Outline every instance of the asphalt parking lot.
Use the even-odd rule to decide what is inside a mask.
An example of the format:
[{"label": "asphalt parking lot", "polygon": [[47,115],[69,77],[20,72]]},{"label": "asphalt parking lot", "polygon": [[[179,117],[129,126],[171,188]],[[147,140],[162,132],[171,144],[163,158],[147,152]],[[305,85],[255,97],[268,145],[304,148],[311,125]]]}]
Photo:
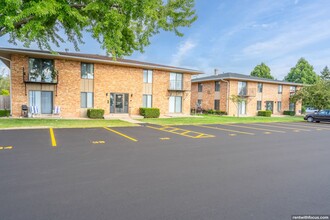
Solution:
[{"label": "asphalt parking lot", "polygon": [[163,126],[147,124],[138,127],[116,128],[60,129],[0,130],[0,219],[6,220],[47,219],[126,219],[182,219],[291,219],[291,215],[320,214],[330,214],[330,159],[330,123],[300,123],[271,123],[183,126]]}]

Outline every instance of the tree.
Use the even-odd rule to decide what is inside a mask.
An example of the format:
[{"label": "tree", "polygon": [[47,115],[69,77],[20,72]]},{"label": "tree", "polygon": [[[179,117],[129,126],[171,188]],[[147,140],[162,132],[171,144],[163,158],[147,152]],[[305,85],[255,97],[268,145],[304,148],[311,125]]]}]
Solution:
[{"label": "tree", "polygon": [[97,40],[106,51],[108,55],[110,54],[114,57],[120,57],[126,55],[130,55],[137,50],[143,52],[144,47],[150,44],[150,38],[161,30],[168,31],[172,31],[179,36],[184,36],[178,29],[180,27],[189,27],[197,18],[194,8],[194,0],[169,0],[165,1],[159,0],[74,0],[67,1],[59,0],[37,0],[23,1],[12,0],[8,1],[0,1],[0,37],[9,34],[10,38],[9,42],[16,44],[17,40],[23,42],[27,48],[32,42],[36,42],[40,49],[46,48],[51,51],[51,42],[57,46],[66,41],[58,34],[61,29],[67,37],[67,41],[73,43],[77,51],[78,49],[78,44],[83,43],[82,38],[85,31],[90,32],[93,38]]},{"label": "tree", "polygon": [[250,75],[253,76],[264,78],[273,79],[275,78],[271,75],[270,69],[265,63],[261,63],[261,64],[256,66],[252,72],[251,71]]},{"label": "tree", "polygon": [[325,66],[325,67],[321,72],[321,79],[326,80],[330,80],[330,72],[327,66]]},{"label": "tree", "polygon": [[313,66],[308,63],[308,61],[303,58],[300,58],[297,63],[295,67],[291,68],[290,72],[288,74],[285,78],[285,81],[298,83],[309,84],[311,85],[315,83],[318,79],[319,78],[315,72]]},{"label": "tree", "polygon": [[2,72],[0,72],[0,95],[3,95],[7,94],[6,91],[9,91],[10,87],[10,80],[8,75],[4,73],[6,72],[5,71],[4,68]]},{"label": "tree", "polygon": [[302,100],[304,105],[306,106],[310,106],[314,107],[319,110],[330,107],[330,82],[328,81],[323,80],[319,80],[313,85],[304,87],[298,91],[290,98],[291,101],[295,103],[298,101]]},{"label": "tree", "polygon": [[239,108],[241,104],[247,100],[246,98],[238,95],[231,95],[229,99],[234,103],[237,109],[237,117],[241,116],[240,115],[239,112]]}]

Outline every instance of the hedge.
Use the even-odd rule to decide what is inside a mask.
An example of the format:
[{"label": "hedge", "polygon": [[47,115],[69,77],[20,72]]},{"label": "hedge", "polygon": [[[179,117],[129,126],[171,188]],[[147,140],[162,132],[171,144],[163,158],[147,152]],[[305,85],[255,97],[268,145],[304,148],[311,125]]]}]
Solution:
[{"label": "hedge", "polygon": [[295,115],[295,111],[285,111],[284,110],[283,115],[287,115],[294,116]]},{"label": "hedge", "polygon": [[271,117],[272,111],[267,110],[265,111],[258,111],[258,115],[257,113],[258,116]]},{"label": "hedge", "polygon": [[0,110],[0,117],[9,117],[10,115],[10,110]]},{"label": "hedge", "polygon": [[104,110],[102,109],[88,109],[87,111],[87,115],[89,118],[98,119],[102,119],[104,116]]},{"label": "hedge", "polygon": [[160,116],[160,112],[159,108],[141,108],[139,109],[140,115],[144,116],[144,118],[158,118]]}]

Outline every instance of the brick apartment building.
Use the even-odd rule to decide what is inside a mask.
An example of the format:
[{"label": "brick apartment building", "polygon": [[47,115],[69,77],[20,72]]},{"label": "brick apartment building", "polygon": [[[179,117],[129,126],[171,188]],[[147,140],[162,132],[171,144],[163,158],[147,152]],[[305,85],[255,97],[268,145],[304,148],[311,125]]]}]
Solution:
[{"label": "brick apartment building", "polygon": [[99,108],[105,110],[105,116],[120,115],[139,115],[139,107],[152,107],[159,108],[162,115],[169,114],[190,114],[191,80],[191,75],[202,73],[198,71],[149,63],[120,59],[114,60],[106,56],[75,53],[53,53],[42,51],[19,49],[0,48],[0,59],[11,69],[11,106],[12,116],[17,117],[21,116],[22,105],[28,105],[30,112],[43,116],[52,115],[56,110],[63,117],[86,117],[87,108]]},{"label": "brick apartment building", "polygon": [[[199,106],[203,109],[208,110],[210,109],[224,111],[228,113],[228,115],[237,115],[237,114],[249,116],[255,116],[259,110],[271,110],[274,115],[282,115],[284,111],[289,110],[294,111],[298,114],[301,114],[301,103],[290,103],[289,97],[301,88],[302,84],[293,83],[276,80],[267,79],[234,73],[223,73],[205,77],[197,78],[192,80],[191,103],[192,108],[196,108]],[[231,95],[238,95],[246,99],[238,105],[230,100]]]}]

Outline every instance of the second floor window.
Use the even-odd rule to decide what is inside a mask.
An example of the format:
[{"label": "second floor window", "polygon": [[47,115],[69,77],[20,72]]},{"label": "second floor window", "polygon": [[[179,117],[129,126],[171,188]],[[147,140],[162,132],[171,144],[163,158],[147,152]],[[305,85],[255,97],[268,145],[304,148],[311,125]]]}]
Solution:
[{"label": "second floor window", "polygon": [[215,84],[215,91],[220,91],[220,81],[216,81]]},{"label": "second floor window", "polygon": [[183,78],[183,74],[179,73],[170,73],[170,89],[175,90],[182,90]]},{"label": "second floor window", "polygon": [[283,86],[282,85],[278,85],[278,94],[282,94],[283,88]]},{"label": "second floor window", "polygon": [[247,82],[245,82],[239,81],[238,84],[238,94],[241,95],[247,95]]},{"label": "second floor window", "polygon": [[202,92],[203,90],[203,84],[202,83],[198,83],[198,92]]},{"label": "second floor window", "polygon": [[296,91],[296,86],[290,86],[290,93],[295,93]]},{"label": "second floor window", "polygon": [[84,79],[94,79],[94,66],[93,64],[85,63],[81,63],[81,78]]},{"label": "second floor window", "polygon": [[262,93],[263,91],[263,83],[258,83],[258,93]]},{"label": "second floor window", "polygon": [[151,70],[144,70],[143,75],[143,82],[146,83],[152,83],[153,75],[153,71]]},{"label": "second floor window", "polygon": [[56,79],[56,74],[54,68],[54,64],[53,60],[45,59],[30,58],[29,61],[29,81],[40,82],[51,82]]}]

